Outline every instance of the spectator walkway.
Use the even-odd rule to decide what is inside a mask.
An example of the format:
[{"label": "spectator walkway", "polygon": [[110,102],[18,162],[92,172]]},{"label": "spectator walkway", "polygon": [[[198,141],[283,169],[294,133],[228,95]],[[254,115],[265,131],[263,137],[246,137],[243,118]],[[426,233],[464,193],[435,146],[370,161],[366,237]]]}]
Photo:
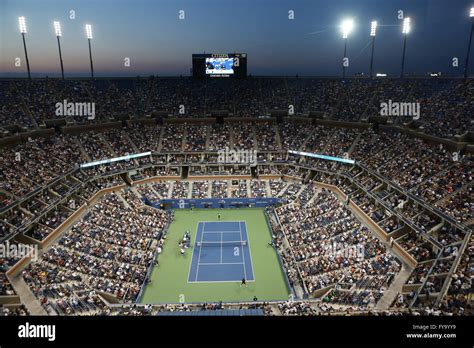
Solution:
[{"label": "spectator walkway", "polygon": [[402,288],[409,278],[411,274],[411,270],[407,269],[405,265],[403,265],[399,273],[396,275],[394,280],[387,290],[385,290],[383,296],[378,302],[375,307],[376,310],[388,310],[392,304],[398,294],[402,292]]},{"label": "spectator walkway", "polygon": [[11,279],[11,283],[15,291],[18,295],[20,297],[21,301],[26,307],[31,315],[47,315],[46,311],[43,308],[38,300],[34,295],[20,274]]}]

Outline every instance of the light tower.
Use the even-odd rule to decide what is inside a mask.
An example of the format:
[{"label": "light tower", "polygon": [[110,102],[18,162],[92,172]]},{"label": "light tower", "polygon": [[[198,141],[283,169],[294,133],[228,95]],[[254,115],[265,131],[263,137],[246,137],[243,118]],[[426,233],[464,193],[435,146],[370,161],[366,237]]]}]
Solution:
[{"label": "light tower", "polygon": [[407,17],[403,19],[402,33],[404,36],[403,50],[402,54],[401,71],[400,78],[403,78],[404,76],[404,69],[405,59],[406,47],[407,37],[411,29],[411,21],[409,17]]},{"label": "light tower", "polygon": [[20,32],[22,36],[23,43],[25,55],[27,66],[28,75],[28,79],[31,80],[30,66],[29,63],[25,38],[25,34],[27,33],[26,22],[25,17],[22,16],[18,18],[19,22],[19,26]]},{"label": "light tower", "polygon": [[370,78],[374,77],[373,76],[373,67],[374,53],[375,41],[377,25],[377,21],[372,21],[371,24],[371,28],[370,35],[372,39],[371,59],[370,64]]},{"label": "light tower", "polygon": [[464,78],[467,78],[468,76],[468,67],[470,54],[472,39],[474,28],[474,7],[471,7],[470,10],[469,16],[471,20],[471,27],[469,39],[468,44],[467,54],[466,57],[464,71]]},{"label": "light tower", "polygon": [[57,38],[59,54],[60,63],[61,69],[62,78],[64,81],[64,70],[62,56],[60,41],[60,37],[62,36],[61,26],[59,21],[54,21],[54,26],[55,34]]},{"label": "light tower", "polygon": [[345,78],[345,72],[346,68],[344,63],[344,59],[347,58],[347,42],[348,36],[353,29],[354,24],[352,19],[347,19],[342,22],[341,26],[342,36],[345,41],[344,42],[344,52],[342,65],[343,71],[343,78]]},{"label": "light tower", "polygon": [[91,49],[91,41],[93,37],[92,32],[92,27],[90,24],[86,24],[85,26],[89,49],[90,62],[91,70],[91,75],[92,81],[94,78],[94,73],[92,56]]}]

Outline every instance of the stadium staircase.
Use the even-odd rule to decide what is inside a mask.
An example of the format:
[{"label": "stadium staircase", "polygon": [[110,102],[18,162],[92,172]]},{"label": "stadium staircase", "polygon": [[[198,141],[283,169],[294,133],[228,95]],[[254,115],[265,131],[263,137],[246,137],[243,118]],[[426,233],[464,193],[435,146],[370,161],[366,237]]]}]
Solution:
[{"label": "stadium staircase", "polygon": [[122,197],[124,196],[122,196],[120,191],[116,191],[115,194],[117,197],[124,205],[127,209],[132,209],[128,202]]},{"label": "stadium staircase", "polygon": [[124,132],[122,129],[121,133],[124,138],[130,145],[133,149],[135,154],[136,153],[140,153],[140,152],[136,145],[129,136],[127,132]]},{"label": "stadium staircase", "polygon": [[359,142],[360,138],[362,137],[362,133],[359,133],[354,140],[352,144],[349,148],[347,152],[348,159],[351,155],[353,151],[356,147]]},{"label": "stadium staircase", "polygon": [[385,290],[383,295],[381,299],[380,299],[375,307],[376,310],[385,310],[389,309],[399,293],[402,293],[402,288],[410,276],[412,271],[403,265],[401,271],[396,275],[394,280],[387,290]]},{"label": "stadium staircase", "polygon": [[105,134],[100,133],[96,135],[99,141],[107,150],[107,151],[115,156],[119,156],[117,154],[112,147],[104,135]]},{"label": "stadium staircase", "polygon": [[186,146],[187,142],[187,138],[188,132],[187,127],[184,127],[182,141],[181,143],[181,147],[180,151],[185,151]]},{"label": "stadium staircase", "polygon": [[11,279],[11,283],[15,291],[21,299],[22,302],[28,310],[31,315],[46,315],[48,314],[41,305],[37,298],[34,295],[21,275],[17,275]]},{"label": "stadium staircase", "polygon": [[427,176],[424,180],[419,183],[408,189],[409,192],[412,192],[416,191],[417,188],[423,185],[430,180],[435,177],[440,176],[444,176],[445,174],[446,173],[452,169],[454,165],[452,165],[439,172],[436,172],[432,175],[431,176]]},{"label": "stadium staircase", "polygon": [[173,197],[173,195],[172,195],[175,182],[173,181],[171,181],[169,185],[167,196],[168,197]]},{"label": "stadium staircase", "polygon": [[75,136],[74,139],[74,140],[76,144],[80,151],[82,157],[86,159],[87,162],[91,162],[92,160],[91,158],[80,142]]},{"label": "stadium staircase", "polygon": [[276,146],[278,150],[282,150],[282,146],[280,134],[279,129],[277,125],[276,125],[273,127],[275,132],[275,138]]},{"label": "stadium staircase", "polygon": [[160,133],[157,146],[158,147],[157,151],[161,153],[162,147],[162,141],[164,133],[165,127],[161,127],[160,132]]},{"label": "stadium staircase", "polygon": [[270,182],[271,181],[267,180],[265,182],[266,188],[265,186],[265,191],[267,195],[267,197],[272,197],[271,191]]},{"label": "stadium staircase", "polygon": [[255,129],[255,128],[252,124],[251,130],[252,128],[252,132],[251,137],[253,141],[253,146],[255,150],[258,150],[258,143],[256,134]]},{"label": "stadium staircase", "polygon": [[230,126],[229,129],[229,148],[233,149],[234,147],[234,137],[233,130],[234,128]]},{"label": "stadium staircase", "polygon": [[189,181],[190,182],[185,182],[186,185],[187,183],[187,189],[186,189],[188,197],[187,195],[188,200],[193,198],[192,195],[193,191],[192,193],[193,182]]},{"label": "stadium staircase", "polygon": [[244,180],[246,181],[247,193],[247,197],[252,197],[251,182],[251,181]]},{"label": "stadium staircase", "polygon": [[304,141],[302,143],[300,147],[301,149],[305,149],[306,147],[307,142],[311,139],[312,135],[316,130],[314,129],[312,129],[308,134]]},{"label": "stadium staircase", "polygon": [[322,153],[326,153],[327,149],[331,146],[333,141],[337,136],[337,128],[334,128],[331,135],[327,140],[324,147],[322,148],[320,152]]},{"label": "stadium staircase", "polygon": [[321,188],[317,188],[315,191],[315,192],[308,202],[307,202],[305,206],[310,206],[315,200],[315,199],[321,191]]},{"label": "stadium staircase", "polygon": [[279,191],[275,197],[281,197],[283,194],[287,189],[290,184],[290,182],[286,182],[284,187]]},{"label": "stadium staircase", "polygon": [[469,182],[467,183],[456,190],[446,195],[435,203],[437,205],[444,202],[448,200],[454,196],[462,192],[468,188],[473,185],[472,182]]},{"label": "stadium staircase", "polygon": [[39,126],[35,118],[31,112],[24,98],[22,96],[21,98],[21,106],[20,106],[22,110],[30,119],[35,128],[39,128]]},{"label": "stadium staircase", "polygon": [[211,130],[210,132],[211,127],[209,126],[210,127],[205,127],[206,132],[205,143],[205,150],[207,151],[209,150],[210,136]]}]

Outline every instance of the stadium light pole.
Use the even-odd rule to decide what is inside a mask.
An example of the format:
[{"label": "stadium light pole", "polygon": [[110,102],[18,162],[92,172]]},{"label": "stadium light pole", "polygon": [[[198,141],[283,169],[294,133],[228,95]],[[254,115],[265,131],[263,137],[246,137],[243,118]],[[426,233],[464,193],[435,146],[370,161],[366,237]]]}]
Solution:
[{"label": "stadium light pole", "polygon": [[405,59],[406,47],[407,37],[411,29],[410,22],[411,21],[409,17],[407,17],[403,19],[402,33],[404,36],[403,50],[402,54],[401,71],[400,78],[403,78],[404,76],[404,69]]},{"label": "stadium light pole", "polygon": [[374,77],[373,76],[373,67],[374,53],[375,39],[376,35],[377,21],[372,21],[371,24],[371,28],[370,35],[372,38],[371,58],[370,65],[370,78]]},{"label": "stadium light pole", "polygon": [[22,16],[18,18],[19,22],[19,26],[20,32],[22,36],[23,43],[25,55],[27,66],[28,75],[28,79],[31,80],[31,76],[30,69],[29,61],[27,51],[25,37],[26,32],[27,34],[26,22],[25,17]]},{"label": "stadium light pole", "polygon": [[343,71],[343,78],[345,78],[345,72],[346,68],[344,64],[344,59],[346,58],[347,52],[347,41],[349,33],[352,31],[354,24],[352,19],[347,19],[342,22],[341,26],[342,36],[344,40],[344,52],[342,65]]},{"label": "stadium light pole", "polygon": [[60,37],[62,36],[61,26],[59,21],[54,21],[54,26],[55,34],[57,38],[59,54],[59,56],[61,68],[62,79],[64,80],[64,70],[62,56],[60,41]]},{"label": "stadium light pole", "polygon": [[90,24],[86,24],[85,26],[87,38],[88,38],[89,53],[90,59],[91,72],[91,76],[92,80],[94,79],[93,60],[92,61],[91,45],[91,41],[93,37],[92,34],[92,27]]},{"label": "stadium light pole", "polygon": [[469,16],[471,19],[471,27],[469,39],[468,44],[467,54],[466,57],[464,69],[464,78],[467,78],[468,76],[468,67],[470,54],[472,39],[473,34],[474,30],[474,7],[471,7],[470,10]]}]

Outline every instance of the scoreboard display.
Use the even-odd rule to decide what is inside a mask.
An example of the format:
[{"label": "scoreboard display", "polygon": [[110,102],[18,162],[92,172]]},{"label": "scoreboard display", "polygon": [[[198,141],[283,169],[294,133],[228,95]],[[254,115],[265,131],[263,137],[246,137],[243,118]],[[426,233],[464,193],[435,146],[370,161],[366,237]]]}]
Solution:
[{"label": "scoreboard display", "polygon": [[193,54],[192,71],[194,77],[201,78],[217,78],[222,77],[227,78],[231,77],[242,78],[247,76],[247,54],[243,53],[233,53],[231,54]]}]

